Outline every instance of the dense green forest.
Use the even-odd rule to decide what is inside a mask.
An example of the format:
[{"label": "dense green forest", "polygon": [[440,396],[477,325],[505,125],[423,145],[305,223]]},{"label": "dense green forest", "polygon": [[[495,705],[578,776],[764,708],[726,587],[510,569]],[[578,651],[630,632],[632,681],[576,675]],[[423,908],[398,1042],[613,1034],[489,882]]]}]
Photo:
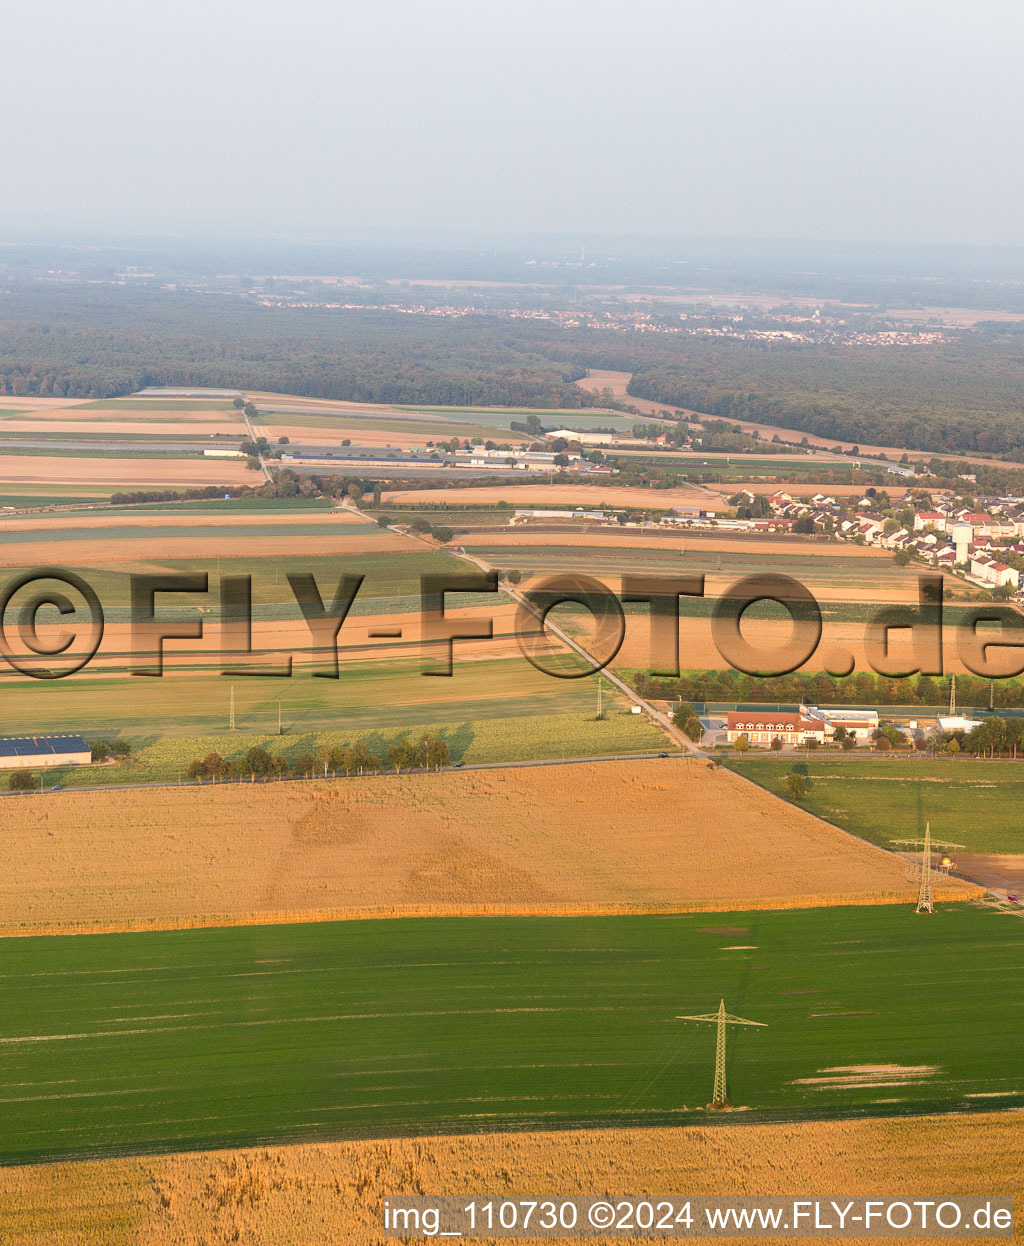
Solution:
[{"label": "dense green forest", "polygon": [[147,385],[223,387],[268,390],[323,398],[380,403],[422,403],[434,405],[487,405],[550,408],[583,406],[588,396],[571,382],[585,373],[585,367],[540,351],[528,332],[516,334],[506,323],[483,318],[460,322],[381,311],[343,313],[303,308],[269,309],[251,301],[207,294],[67,285],[56,287],[32,286],[0,294],[0,394],[98,398],[125,395]]},{"label": "dense green forest", "polygon": [[760,345],[702,337],[677,338],[652,361],[638,365],[629,387],[630,394],[674,406],[683,406],[725,418],[749,420],[848,441],[946,453],[970,453],[1019,458],[1024,454],[1024,333],[1018,325],[987,325],[966,334],[954,343],[906,348],[893,347]]},{"label": "dense green forest", "polygon": [[247,297],[150,287],[130,289],[101,284],[46,284],[28,282],[0,291],[0,396],[114,397],[148,385],[236,387],[378,403],[554,408],[587,406],[594,398],[572,383],[592,368],[633,372],[629,393],[669,406],[682,406],[727,419],[747,419],[836,439],[937,452],[1024,459],[1024,326],[986,323],[941,345],[903,347],[756,343],[682,334],[638,334],[484,315],[452,319],[387,311],[265,306]]}]

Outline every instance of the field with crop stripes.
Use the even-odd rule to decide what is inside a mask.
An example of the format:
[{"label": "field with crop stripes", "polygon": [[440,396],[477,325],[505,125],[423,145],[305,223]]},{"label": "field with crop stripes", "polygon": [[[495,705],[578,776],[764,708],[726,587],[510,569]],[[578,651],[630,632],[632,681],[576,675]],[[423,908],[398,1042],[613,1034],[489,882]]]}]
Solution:
[{"label": "field with crop stripes", "polygon": [[712,1012],[723,995],[729,1008],[768,1027],[735,1031],[730,1047],[730,1087],[734,1104],[751,1108],[745,1119],[891,1114],[1024,1104],[1019,1035],[1023,998],[1021,922],[973,905],[950,905],[929,919],[906,907],[848,908],[662,918],[440,918],[5,941],[2,978],[0,1158],[5,1162],[151,1148],[180,1149],[259,1141],[550,1126],[698,1122],[710,1093],[714,1034],[707,1026],[676,1020],[677,1014]]}]

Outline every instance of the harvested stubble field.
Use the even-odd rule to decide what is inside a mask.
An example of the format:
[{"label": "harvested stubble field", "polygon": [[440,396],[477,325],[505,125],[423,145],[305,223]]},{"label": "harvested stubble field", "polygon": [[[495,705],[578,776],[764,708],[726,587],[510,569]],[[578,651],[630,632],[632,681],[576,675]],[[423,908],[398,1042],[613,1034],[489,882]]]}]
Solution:
[{"label": "harvested stubble field", "polygon": [[925,921],[908,905],[677,916],[471,917],[355,921],[7,940],[4,946],[3,1093],[0,1159],[7,1163],[136,1152],[484,1130],[706,1124],[713,1038],[706,1029],[678,1021],[680,1002],[705,1013],[723,996],[768,1028],[730,1036],[732,1101],[756,1123],[1024,1106],[1019,1070],[1020,926],[981,905],[958,904]]},{"label": "harvested stubble field", "polygon": [[521,484],[513,482],[502,485],[467,486],[458,488],[416,489],[384,492],[381,500],[410,503],[469,505],[476,503],[510,502],[517,506],[581,506],[587,509],[601,509],[609,507],[643,507],[669,510],[674,507],[699,505],[718,500],[718,496],[704,489],[683,486],[663,490],[601,484],[594,486],[566,484],[553,481],[545,484]]},{"label": "harvested stubble field", "polygon": [[4,482],[27,482],[57,486],[72,482],[137,488],[149,485],[197,486],[259,483],[259,478],[248,470],[243,460],[201,459],[90,458],[85,456],[64,457],[41,455],[3,455],[0,472]]},{"label": "harvested stubble field", "polygon": [[[203,525],[173,536],[162,537],[142,528],[136,536],[134,529],[113,538],[80,539],[74,541],[74,555],[77,561],[93,564],[123,561],[129,556],[133,561],[165,562],[172,559],[252,559],[254,571],[262,558],[305,558],[314,542],[320,557],[369,555],[380,553],[420,550],[423,546],[412,538],[367,527],[365,531],[353,531],[354,525],[343,526],[324,523],[305,533],[274,532],[272,523],[257,528],[250,522],[253,530],[247,535],[208,533]],[[29,564],[38,566],[59,564],[68,557],[67,538],[56,540],[6,542],[0,549],[0,565]]]},{"label": "harvested stubble field", "polygon": [[[380,1211],[385,1196],[490,1191],[528,1196],[543,1193],[630,1195],[687,1191],[694,1195],[779,1194],[841,1188],[848,1195],[912,1197],[946,1189],[954,1172],[958,1194],[1013,1194],[1017,1205],[1016,1234],[1024,1235],[1024,1192],[1019,1151],[1024,1112],[995,1112],[945,1116],[734,1126],[712,1130],[692,1127],[513,1133],[320,1143],[0,1169],[0,1237],[11,1246],[227,1246],[239,1242],[271,1246],[385,1246]],[[906,1246],[912,1239],[863,1237],[864,1246]],[[992,1239],[959,1238],[970,1246]],[[522,1238],[531,1246],[551,1239]],[[838,1157],[844,1175],[835,1178]]]},{"label": "harvested stubble field", "polygon": [[[0,889],[0,928],[3,932],[284,920],[290,915],[390,915],[394,913],[672,911],[896,901],[916,894],[900,859],[866,845],[731,774],[684,758],[487,771],[324,780],[313,783],[24,795],[0,800],[6,866]],[[979,890],[952,879],[942,885],[947,896],[978,895]]]},{"label": "harvested stubble field", "polygon": [[328,532],[337,527],[348,529],[355,525],[369,533],[376,526],[351,511],[332,509],[321,515],[316,507],[293,512],[269,510],[265,517],[254,518],[253,511],[240,500],[234,503],[239,511],[221,510],[199,511],[190,509],[188,505],[140,510],[128,506],[112,508],[107,511],[76,514],[39,514],[0,517],[0,531],[6,541],[16,534],[61,530],[62,537],[85,530],[117,529],[116,536],[133,537],[132,529],[142,529],[147,536],[155,535],[144,531],[150,528],[206,528],[212,530],[245,527],[250,529],[250,535],[258,536],[279,526],[306,525],[312,530]]}]

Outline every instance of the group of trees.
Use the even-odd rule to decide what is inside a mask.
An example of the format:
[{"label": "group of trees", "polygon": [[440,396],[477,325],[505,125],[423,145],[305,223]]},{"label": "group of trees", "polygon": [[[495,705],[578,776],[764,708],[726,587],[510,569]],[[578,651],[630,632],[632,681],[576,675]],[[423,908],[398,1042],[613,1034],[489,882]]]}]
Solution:
[{"label": "group of trees", "polygon": [[[824,673],[800,672],[773,678],[752,677],[733,670],[684,673],[679,679],[659,678],[642,671],[632,677],[635,687],[644,696],[690,703],[731,703],[893,706],[941,706],[948,703],[950,692],[949,680],[925,676],[890,679],[871,672],[861,672],[837,679]],[[962,706],[1016,707],[1021,705],[1024,686],[1020,680],[1011,678],[990,680],[971,675],[957,674],[957,699]]]},{"label": "group of trees", "polygon": [[1024,427],[1020,395],[1024,374],[1024,332],[1019,325],[982,325],[949,343],[898,350],[883,346],[780,345],[681,335],[670,344],[645,342],[647,359],[636,369],[627,389],[632,395],[721,417],[791,428],[822,437],[945,453],[968,453],[1019,459],[1024,451]]},{"label": "group of trees", "polygon": [[347,775],[377,772],[386,768],[400,772],[413,769],[439,769],[451,763],[449,747],[443,738],[425,732],[416,740],[403,736],[391,741],[382,757],[373,751],[365,739],[358,739],[345,746],[325,744],[314,753],[305,750],[290,761],[281,754],[271,752],[263,746],[254,746],[238,757],[228,759],[215,751],[190,761],[186,771],[188,779],[211,782],[250,781],[288,778],[336,777],[340,773]]}]

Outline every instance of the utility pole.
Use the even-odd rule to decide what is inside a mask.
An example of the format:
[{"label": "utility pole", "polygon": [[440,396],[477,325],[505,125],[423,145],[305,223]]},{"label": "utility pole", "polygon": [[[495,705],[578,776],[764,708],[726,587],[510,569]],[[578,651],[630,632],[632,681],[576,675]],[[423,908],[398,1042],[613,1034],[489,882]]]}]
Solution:
[{"label": "utility pole", "polygon": [[951,674],[950,695],[949,714],[951,717],[955,715],[956,711],[956,684],[955,673]]},{"label": "utility pole", "polygon": [[230,690],[229,715],[229,730],[232,731],[236,730],[235,717],[234,685],[231,685]]},{"label": "utility pole", "polygon": [[603,720],[603,686],[601,676],[598,674],[597,683],[597,720]]},{"label": "utility pole", "polygon": [[932,892],[932,880],[931,851],[933,846],[944,849],[963,849],[965,845],[939,840],[932,840],[930,833],[930,823],[926,823],[925,835],[923,839],[891,840],[894,845],[909,847],[922,846],[922,858],[919,875],[919,892],[915,913],[935,913]]},{"label": "utility pole", "polygon": [[764,1028],[766,1024],[741,1018],[727,1013],[723,998],[716,1013],[690,1016],[680,1016],[675,1019],[715,1023],[717,1028],[715,1075],[712,1100],[707,1106],[710,1110],[730,1110],[732,1106],[728,1098],[726,1072],[726,1043],[727,1025],[737,1024]]},{"label": "utility pole", "polygon": [[281,700],[278,700],[278,732],[277,732],[279,736],[283,734],[282,729],[282,717]]}]

